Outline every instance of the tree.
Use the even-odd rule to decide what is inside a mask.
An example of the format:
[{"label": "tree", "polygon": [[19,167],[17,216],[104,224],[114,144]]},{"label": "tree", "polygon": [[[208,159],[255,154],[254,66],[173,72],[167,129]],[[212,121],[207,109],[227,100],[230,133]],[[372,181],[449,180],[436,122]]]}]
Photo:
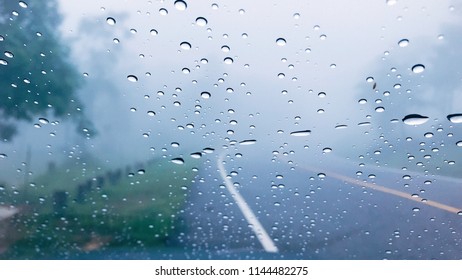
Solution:
[{"label": "tree", "polygon": [[56,0],[42,1],[32,1],[28,4],[14,0],[0,1],[0,48],[2,56],[0,62],[0,138],[10,140],[16,133],[15,122],[20,121],[31,121],[40,117],[51,115],[69,118],[77,122],[79,131],[90,123],[83,114],[82,105],[76,94],[81,80],[75,67],[68,58],[68,50],[61,40],[58,28],[61,18],[58,12]]}]

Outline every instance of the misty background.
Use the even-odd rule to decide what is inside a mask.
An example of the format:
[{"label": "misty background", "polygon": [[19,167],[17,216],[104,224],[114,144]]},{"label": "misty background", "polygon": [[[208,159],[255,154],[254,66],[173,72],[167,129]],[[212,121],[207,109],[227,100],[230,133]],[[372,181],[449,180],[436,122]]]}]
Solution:
[{"label": "misty background", "polygon": [[[254,147],[269,155],[281,145],[287,144],[295,151],[305,149],[313,158],[322,158],[324,148],[330,147],[337,156],[354,158],[381,149],[405,158],[409,150],[399,150],[406,137],[413,137],[412,147],[418,149],[427,132],[435,132],[436,146],[440,145],[441,162],[453,160],[461,153],[456,143],[462,139],[456,125],[445,119],[448,114],[462,113],[460,55],[461,8],[454,1],[363,1],[352,3],[341,1],[325,1],[321,3],[302,1],[277,2],[259,1],[250,3],[246,1],[219,2],[207,1],[188,1],[185,11],[171,1],[57,1],[62,23],[54,29],[69,49],[69,58],[81,77],[81,84],[76,94],[82,102],[82,112],[91,121],[93,128],[77,128],[74,121],[44,113],[36,115],[32,121],[17,121],[17,136],[0,144],[0,180],[15,185],[20,185],[27,169],[34,175],[45,172],[48,162],[59,162],[88,153],[114,167],[158,157],[169,159],[180,157],[192,161],[189,155],[208,147],[221,151],[223,146],[237,146],[242,140],[257,140]],[[400,121],[408,114],[422,114],[431,120],[421,126],[409,126]],[[311,130],[308,137],[292,137],[290,132]],[[410,69],[417,64],[425,65],[425,71],[417,74]],[[47,118],[51,122],[36,128],[39,118]],[[30,167],[24,168],[28,148],[31,154]],[[191,49],[182,49],[181,42],[189,42]],[[404,39],[410,41],[405,47],[397,43]],[[201,92],[210,92],[210,98],[202,98]],[[285,40],[284,46],[277,43],[278,37]],[[137,77],[136,83],[127,78],[132,75]],[[359,104],[359,99],[367,99],[367,104]],[[107,18],[113,18],[116,24],[110,24]],[[18,6],[19,18],[23,9]],[[204,25],[199,17],[207,19]],[[373,76],[373,82],[365,80]]]}]

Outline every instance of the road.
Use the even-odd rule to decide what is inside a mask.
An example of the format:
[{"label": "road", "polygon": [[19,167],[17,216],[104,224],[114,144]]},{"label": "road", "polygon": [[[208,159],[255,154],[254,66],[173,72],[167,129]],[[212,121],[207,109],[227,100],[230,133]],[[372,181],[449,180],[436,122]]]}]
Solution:
[{"label": "road", "polygon": [[[462,259],[462,217],[460,208],[462,204],[461,180],[438,176],[433,176],[389,168],[370,166],[361,166],[356,162],[342,159],[332,154],[327,154],[321,159],[314,159],[301,155],[268,155],[257,149],[247,149],[242,157],[235,157],[235,151],[230,150],[211,158],[203,168],[195,186],[190,189],[188,205],[184,212],[183,223],[186,229],[179,239],[180,245],[187,247],[189,258],[242,258],[339,259]],[[256,220],[249,219],[242,206],[245,202]]]}]

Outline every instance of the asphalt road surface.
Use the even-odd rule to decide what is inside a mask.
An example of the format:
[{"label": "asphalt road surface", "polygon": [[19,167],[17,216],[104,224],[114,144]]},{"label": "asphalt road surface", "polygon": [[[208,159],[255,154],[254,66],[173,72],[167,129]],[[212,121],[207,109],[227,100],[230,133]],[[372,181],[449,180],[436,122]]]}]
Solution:
[{"label": "asphalt road surface", "polygon": [[255,149],[247,149],[241,158],[235,155],[235,151],[229,150],[210,158],[194,186],[190,189],[188,205],[184,212],[183,223],[186,229],[179,238],[179,245],[187,247],[187,256],[191,258],[323,259],[462,259],[462,213],[459,208],[462,204],[461,180],[451,178],[421,174],[396,169],[371,166],[360,166],[355,162],[328,155],[319,160],[289,154],[269,155]]}]

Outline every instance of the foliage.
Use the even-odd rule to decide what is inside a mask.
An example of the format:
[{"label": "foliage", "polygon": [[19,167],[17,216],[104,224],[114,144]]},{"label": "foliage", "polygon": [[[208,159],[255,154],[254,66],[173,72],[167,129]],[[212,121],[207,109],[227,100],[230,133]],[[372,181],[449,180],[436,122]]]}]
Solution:
[{"label": "foliage", "polygon": [[57,117],[69,117],[78,123],[79,129],[88,124],[82,112],[82,105],[77,96],[76,92],[81,82],[79,75],[74,65],[69,60],[69,50],[62,42],[58,29],[61,19],[58,13],[56,0],[48,1],[31,1],[26,8],[21,7],[17,1],[8,0],[0,2],[0,50],[3,55],[0,70],[0,137],[7,140],[15,136],[15,121],[31,121],[38,117],[42,117],[52,114]]}]

